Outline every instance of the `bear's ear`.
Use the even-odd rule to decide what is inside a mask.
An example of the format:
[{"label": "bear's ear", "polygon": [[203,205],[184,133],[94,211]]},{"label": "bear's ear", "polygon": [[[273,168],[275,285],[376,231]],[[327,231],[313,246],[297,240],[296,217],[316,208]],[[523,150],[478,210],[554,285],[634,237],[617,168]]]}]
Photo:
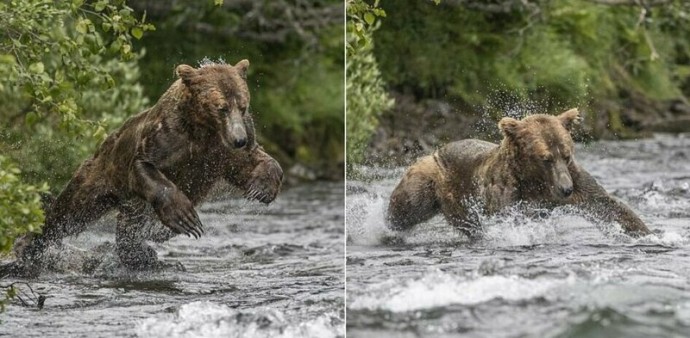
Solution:
[{"label": "bear's ear", "polygon": [[240,76],[244,79],[248,78],[247,77],[247,71],[250,64],[248,60],[244,59],[240,61],[234,66],[238,72]]},{"label": "bear's ear", "polygon": [[196,76],[197,70],[190,66],[185,64],[183,64],[176,67],[176,73],[179,78],[187,85],[190,83],[192,78]]},{"label": "bear's ear", "polygon": [[510,137],[512,138],[516,136],[519,130],[522,123],[521,121],[508,117],[504,117],[499,121],[498,126],[499,128],[506,137]]},{"label": "bear's ear", "polygon": [[581,118],[580,117],[578,108],[574,108],[562,113],[557,117],[563,126],[569,131],[571,131],[574,126],[580,123]]}]

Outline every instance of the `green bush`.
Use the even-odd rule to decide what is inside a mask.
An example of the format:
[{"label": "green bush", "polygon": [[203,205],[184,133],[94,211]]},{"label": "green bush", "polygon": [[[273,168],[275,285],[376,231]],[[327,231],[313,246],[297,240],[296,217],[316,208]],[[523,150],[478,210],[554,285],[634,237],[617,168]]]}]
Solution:
[{"label": "green bush", "polygon": [[16,237],[28,231],[39,232],[44,219],[39,193],[47,192],[49,183],[54,191],[59,191],[69,178],[76,167],[106,137],[106,131],[119,124],[128,116],[142,109],[147,103],[138,80],[137,59],[142,56],[132,50],[132,39],[137,39],[153,27],[133,17],[133,11],[120,0],[102,0],[86,3],[79,1],[28,0],[0,2],[0,79],[0,191],[0,253],[6,253],[11,247]]},{"label": "green bush", "polygon": [[22,183],[19,176],[21,172],[7,157],[0,155],[0,253],[8,252],[12,247],[15,238],[26,232],[40,232],[40,228],[44,220],[44,216],[41,207],[40,193],[47,191],[47,185],[43,185],[39,187]]},{"label": "green bush", "polygon": [[[473,106],[484,107],[495,104],[491,99],[502,92],[518,99],[544,103],[543,110],[551,110],[578,105],[582,107],[598,100],[617,98],[623,93],[641,95],[654,100],[662,100],[681,96],[680,86],[687,81],[688,41],[682,37],[690,33],[689,4],[674,2],[654,8],[640,21],[640,6],[608,6],[581,0],[559,0],[524,3],[515,2],[505,10],[482,10],[481,2],[441,2],[438,6],[428,1],[389,1],[381,3],[388,16],[381,28],[374,33],[375,52],[384,80],[394,89],[407,93],[413,93],[419,98],[441,98],[448,101],[459,101]],[[505,2],[494,6],[509,6]]]},{"label": "green bush", "polygon": [[102,0],[86,3],[79,1],[28,0],[0,3],[0,30],[7,33],[0,37],[0,131],[0,150],[15,160],[24,173],[25,180],[35,184],[49,183],[54,191],[59,191],[80,161],[87,157],[106,136],[106,131],[119,124],[128,116],[144,108],[148,102],[138,81],[137,59],[142,56],[132,50],[132,39],[140,38],[144,31],[154,28],[134,18],[132,9],[117,0]]},{"label": "green bush", "polygon": [[363,160],[365,151],[369,140],[378,123],[378,116],[393,105],[393,101],[387,94],[373,51],[373,41],[370,34],[379,26],[376,17],[385,17],[385,12],[375,6],[370,6],[362,1],[349,1],[347,10],[348,20],[347,26],[348,34],[347,49],[348,57],[346,67],[347,81],[346,85],[347,99],[346,111],[347,133],[347,153],[348,175],[352,172],[351,165],[359,163]]}]

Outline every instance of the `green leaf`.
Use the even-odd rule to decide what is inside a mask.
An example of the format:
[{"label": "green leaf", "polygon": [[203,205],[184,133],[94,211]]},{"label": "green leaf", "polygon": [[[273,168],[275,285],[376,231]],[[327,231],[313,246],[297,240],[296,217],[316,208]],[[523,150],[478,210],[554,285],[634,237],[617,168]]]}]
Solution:
[{"label": "green leaf", "polygon": [[98,1],[94,6],[94,10],[98,12],[100,12],[104,10],[107,4],[105,1]]},{"label": "green leaf", "polygon": [[83,19],[79,20],[75,28],[77,31],[78,32],[82,34],[86,34],[88,31],[88,27],[90,23],[90,20],[86,19]]},{"label": "green leaf", "polygon": [[372,13],[368,12],[364,14],[364,20],[368,23],[366,24],[372,25],[375,21],[375,17]]},{"label": "green leaf", "polygon": [[29,70],[33,73],[40,74],[44,72],[44,64],[41,62],[37,62],[35,63],[34,63],[29,66]]},{"label": "green leaf", "polygon": [[222,6],[224,1],[225,0],[214,0],[214,4],[217,6]]},{"label": "green leaf", "polygon": [[106,138],[107,134],[105,130],[102,126],[98,126],[98,127],[92,136],[97,139],[99,140],[103,140]]},{"label": "green leaf", "polygon": [[131,33],[133,37],[134,37],[138,40],[142,38],[143,34],[143,30],[139,27],[135,27],[131,29]]},{"label": "green leaf", "polygon": [[13,65],[16,63],[16,60],[14,56],[10,54],[0,54],[0,64],[4,64]]},{"label": "green leaf", "polygon": [[30,112],[25,116],[25,120],[28,125],[33,126],[36,122],[38,119],[37,114],[34,112]]}]

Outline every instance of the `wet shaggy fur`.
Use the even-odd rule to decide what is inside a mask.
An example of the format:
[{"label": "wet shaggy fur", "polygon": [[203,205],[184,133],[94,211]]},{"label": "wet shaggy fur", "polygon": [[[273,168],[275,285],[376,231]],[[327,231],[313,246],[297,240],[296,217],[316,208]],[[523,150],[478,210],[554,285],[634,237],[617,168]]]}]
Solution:
[{"label": "wet shaggy fur", "polygon": [[572,109],[557,116],[538,114],[519,120],[506,117],[497,124],[505,137],[499,145],[472,139],[453,142],[441,148],[431,155],[421,158],[409,168],[391,195],[387,215],[388,227],[397,230],[407,230],[441,212],[449,223],[471,237],[477,237],[481,232],[478,217],[480,213],[494,214],[506,207],[521,202],[536,208],[551,208],[561,205],[573,205],[586,212],[587,216],[610,222],[618,222],[629,235],[644,235],[650,232],[642,220],[628,207],[608,194],[574,159],[574,147],[570,132],[573,125],[579,121],[578,109]]},{"label": "wet shaggy fur", "polygon": [[218,181],[225,180],[245,193],[246,197],[268,203],[275,199],[281,188],[283,173],[280,165],[257,144],[252,118],[248,111],[250,96],[246,81],[246,73],[250,62],[243,60],[235,65],[213,64],[196,69],[186,65],[177,66],[176,72],[179,77],[153,107],[129,119],[116,131],[107,137],[92,157],[82,163],[66,187],[46,211],[46,219],[42,234],[25,239],[25,246],[18,255],[28,273],[37,273],[40,269],[41,257],[46,248],[65,237],[81,233],[87,226],[112,209],[118,210],[116,237],[117,253],[123,264],[135,269],[144,269],[157,265],[156,252],[146,244],[146,240],[162,242],[178,234],[199,237],[205,231],[193,206],[200,203]]}]

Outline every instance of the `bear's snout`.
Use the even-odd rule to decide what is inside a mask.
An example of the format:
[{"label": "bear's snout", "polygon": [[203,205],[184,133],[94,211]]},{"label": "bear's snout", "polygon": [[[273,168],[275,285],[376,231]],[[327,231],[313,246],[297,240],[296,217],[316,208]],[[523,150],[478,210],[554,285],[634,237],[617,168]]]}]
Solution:
[{"label": "bear's snout", "polygon": [[560,195],[564,198],[568,198],[573,193],[574,189],[572,179],[568,172],[563,172],[558,175],[558,180],[556,186]]},{"label": "bear's snout", "polygon": [[236,119],[239,121],[233,121],[229,124],[228,133],[228,138],[231,144],[237,149],[242,148],[248,143],[247,137],[247,133],[243,121],[240,119]]},{"label": "bear's snout", "polygon": [[235,148],[243,148],[247,143],[247,134],[242,124],[234,123],[232,127],[230,135],[231,135],[231,139]]},{"label": "bear's snout", "polygon": [[235,148],[241,148],[245,146],[247,142],[246,138],[243,138],[239,139],[235,139],[234,144]]},{"label": "bear's snout", "polygon": [[573,189],[572,185],[565,187],[561,187],[561,194],[566,198],[573,194]]},{"label": "bear's snout", "polygon": [[568,169],[567,164],[563,161],[557,161],[552,173],[554,180],[553,188],[556,195],[562,198],[567,198],[571,196],[574,191],[573,181]]}]

